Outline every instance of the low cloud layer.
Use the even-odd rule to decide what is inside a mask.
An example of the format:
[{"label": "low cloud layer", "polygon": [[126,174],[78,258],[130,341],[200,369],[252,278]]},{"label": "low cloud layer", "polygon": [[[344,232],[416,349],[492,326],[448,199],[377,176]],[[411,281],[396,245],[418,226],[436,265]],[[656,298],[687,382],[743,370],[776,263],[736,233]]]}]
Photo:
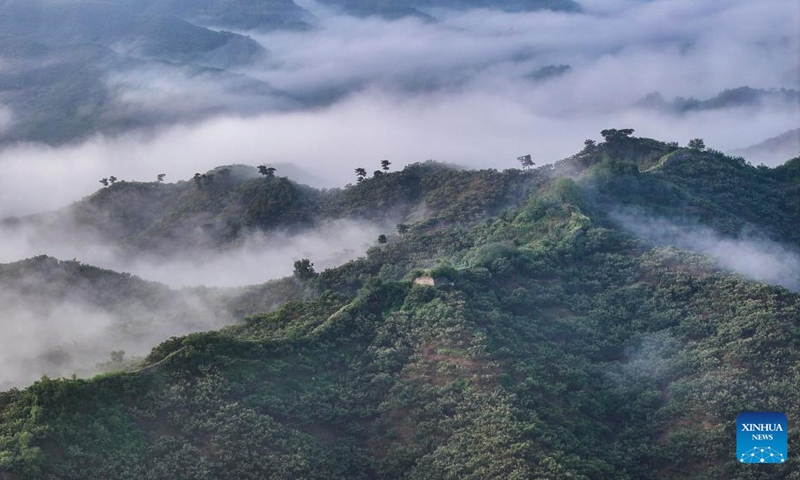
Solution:
[{"label": "low cloud layer", "polygon": [[248,238],[243,246],[208,256],[194,255],[187,258],[170,259],[165,261],[120,261],[115,266],[119,269],[133,272],[143,277],[178,287],[200,285],[223,287],[251,285],[292,275],[294,259],[310,258],[318,271],[337,266],[363,255],[368,248],[375,245],[378,235],[391,231],[374,225],[349,221],[334,221],[300,234],[272,233],[268,235],[258,235]]},{"label": "low cloud layer", "polygon": [[[250,35],[270,52],[264,60],[230,72],[153,62],[129,62],[125,67],[89,77],[111,93],[101,113],[77,109],[87,123],[146,124],[151,128],[54,147],[34,143],[6,145],[0,151],[0,218],[57,209],[97,190],[99,179],[113,175],[122,180],[154,181],[163,172],[169,183],[225,164],[291,164],[312,174],[318,186],[341,186],[355,181],[353,168],[377,169],[380,159],[390,159],[394,168],[429,159],[475,167],[516,167],[516,158],[529,152],[540,166],[573,154],[604,128],[634,128],[637,135],[682,143],[700,136],[709,147],[726,151],[751,145],[800,125],[799,105],[766,103],[675,114],[634,104],[655,90],[669,101],[678,96],[704,99],[743,85],[761,89],[800,89],[800,6],[793,0],[698,2],[694,0],[585,0],[580,14],[550,12],[506,13],[487,11],[433,12],[439,21],[361,19],[335,14],[308,0],[298,2],[318,17],[313,30]],[[177,287],[200,284],[222,286],[247,285],[291,274],[293,259],[310,258],[320,270],[360,256],[387,227],[336,221],[304,233],[250,237],[241,247],[154,260],[129,257],[103,242],[70,241],[70,235],[28,236],[26,231],[0,230],[0,263],[45,254],[133,273]],[[7,292],[1,292],[0,386],[29,382],[44,372],[59,376],[106,359],[111,348],[140,354],[165,337],[230,322],[226,316],[209,317],[198,324],[154,322],[144,338],[119,330],[125,319],[90,303],[69,299],[39,311]],[[626,219],[626,226],[642,237],[703,252],[717,259],[721,266],[759,280],[800,290],[798,253],[766,240],[721,238],[706,228],[685,229],[656,220]],[[23,109],[0,106],[0,132],[18,122]],[[131,312],[141,318],[154,318],[158,314],[143,307]],[[548,66],[568,65],[549,78],[540,75]],[[764,162],[776,166],[787,158],[771,158]]]},{"label": "low cloud layer", "polygon": [[661,218],[654,218],[617,212],[612,216],[625,228],[646,241],[662,245],[673,245],[704,254],[715,259],[720,268],[735,272],[756,281],[783,286],[791,290],[800,292],[800,252],[788,246],[763,238],[748,237],[738,238],[724,238],[708,227],[680,225]]},{"label": "low cloud layer", "polygon": [[709,97],[724,89],[745,85],[767,88],[796,87],[798,83],[797,65],[786,59],[798,57],[800,46],[796,28],[800,9],[790,0],[699,2],[687,0],[658,0],[654,1],[584,2],[585,14],[542,11],[527,13],[509,13],[488,11],[438,12],[439,21],[433,24],[415,19],[392,21],[323,15],[317,30],[311,33],[276,33],[254,37],[270,49],[272,68],[264,72],[254,69],[252,73],[262,76],[279,88],[297,92],[343,85],[378,83],[410,86],[456,78],[462,80],[471,73],[485,80],[520,76],[545,65],[569,64],[574,68],[568,77],[545,88],[540,97],[566,93],[551,99],[555,114],[575,108],[583,113],[594,106],[604,109],[623,107],[655,89],[668,97],[679,95]]},{"label": "low cloud layer", "polygon": [[[0,328],[4,332],[0,339],[0,390],[27,385],[45,374],[52,377],[93,374],[103,369],[101,364],[111,361],[111,351],[124,351],[128,359],[145,355],[155,346],[169,337],[222,327],[235,321],[222,300],[224,295],[219,292],[184,290],[173,290],[116,275],[107,278],[108,284],[94,283],[92,277],[105,274],[92,271],[76,277],[69,274],[76,266],[57,267],[55,260],[49,259],[34,265],[30,263],[12,274],[6,268],[1,277],[0,300]],[[118,362],[113,368],[122,368],[122,362]]]},{"label": "low cloud layer", "polygon": [[[755,144],[800,124],[798,105],[747,106],[674,115],[632,105],[654,90],[669,100],[677,96],[708,98],[726,89],[747,85],[756,88],[799,88],[800,35],[796,28],[800,15],[796,2],[783,0],[706,2],[664,0],[646,1],[585,1],[585,13],[573,14],[543,11],[517,14],[487,11],[437,12],[440,21],[360,19],[330,14],[308,2],[303,4],[321,17],[314,31],[253,34],[271,53],[266,61],[239,71],[255,80],[221,80],[219,73],[166,78],[153,66],[110,76],[114,91],[134,109],[167,108],[164,97],[183,91],[174,108],[213,112],[227,105],[228,113],[198,122],[162,128],[150,133],[94,138],[82,144],[56,148],[20,144],[0,150],[0,216],[24,214],[64,205],[95,190],[98,179],[110,175],[132,180],[152,180],[157,173],[167,173],[169,179],[184,178],[221,164],[239,163],[288,162],[319,174],[321,186],[340,186],[353,180],[352,170],[388,157],[396,167],[430,158],[475,167],[507,168],[520,154],[531,153],[539,165],[576,153],[585,138],[596,138],[603,127],[633,127],[638,135],[683,143],[700,136],[711,147],[726,151]],[[530,75],[549,65],[571,65],[561,76],[536,81]],[[261,106],[257,80],[289,95],[280,98],[267,91]],[[272,101],[293,98],[303,109]],[[775,158],[767,164],[776,165],[787,159]],[[248,88],[232,88],[239,81]]]},{"label": "low cloud layer", "polygon": [[97,373],[99,364],[110,361],[111,351],[124,351],[128,358],[145,355],[156,345],[169,337],[218,328],[233,322],[232,317],[209,315],[208,307],[199,301],[197,310],[187,310],[186,316],[177,317],[140,305],[138,309],[133,305],[125,315],[83,302],[63,301],[43,307],[41,300],[0,291],[0,306],[3,310],[0,325],[4,333],[0,339],[0,390],[27,385],[46,374],[52,377],[68,376],[74,373],[81,376]]},{"label": "low cloud layer", "polygon": [[363,255],[369,247],[375,245],[378,235],[391,232],[392,227],[345,220],[328,222],[302,232],[290,234],[278,231],[267,234],[253,233],[241,245],[217,250],[185,250],[182,254],[169,257],[125,254],[119,247],[85,236],[71,235],[65,231],[48,238],[38,229],[0,227],[0,243],[3,247],[0,257],[0,264],[44,254],[63,259],[77,259],[90,265],[133,274],[148,280],[160,282],[175,288],[196,286],[233,287],[258,284],[292,275],[294,260],[309,258],[319,271],[336,266]]},{"label": "low cloud layer", "polygon": [[[69,277],[71,267],[46,269],[33,266],[21,270],[22,274],[0,272],[0,373],[0,390],[26,385],[45,374],[50,376],[91,375],[103,369],[97,365],[110,362],[111,351],[125,351],[128,357],[145,355],[155,346],[169,337],[218,328],[241,320],[234,311],[243,307],[235,297],[245,292],[240,289],[186,289],[182,287],[235,287],[258,284],[292,275],[294,259],[309,258],[318,271],[341,264],[361,255],[376,242],[378,235],[391,230],[375,225],[351,221],[333,221],[299,233],[250,234],[241,245],[223,250],[184,249],[180,255],[158,257],[125,253],[117,246],[101,242],[87,232],[51,230],[52,235],[42,235],[41,229],[0,227],[0,264],[45,253],[63,259],[75,258],[91,265],[128,273],[173,287],[170,291],[164,286],[145,287],[140,281],[111,274],[111,279],[97,287],[91,280],[105,274],[87,270]],[[276,296],[283,291],[279,289],[273,294],[260,293],[255,303],[258,312],[287,300]],[[105,368],[120,369],[123,365],[118,363]]]},{"label": "low cloud layer", "polygon": [[131,135],[119,138],[100,138],[78,146],[56,148],[31,145],[18,146],[0,152],[0,216],[20,215],[60,207],[97,189],[99,179],[111,175],[127,180],[153,181],[157,173],[167,173],[167,179],[182,179],[222,164],[292,163],[324,179],[319,186],[340,186],[354,181],[354,167],[377,168],[380,159],[389,158],[397,169],[409,163],[431,159],[475,167],[509,168],[516,166],[516,157],[530,151],[538,164],[550,163],[579,151],[585,138],[599,138],[598,131],[609,126],[635,126],[637,134],[685,144],[692,137],[703,136],[708,146],[723,150],[739,144],[749,144],[793,124],[794,112],[732,110],[698,112],[682,118],[636,110],[577,118],[556,118],[537,114],[516,98],[511,90],[494,92],[466,92],[442,96],[433,93],[411,98],[372,91],[362,93],[320,111],[287,113],[250,118],[218,118],[198,125],[175,127],[155,136]]}]

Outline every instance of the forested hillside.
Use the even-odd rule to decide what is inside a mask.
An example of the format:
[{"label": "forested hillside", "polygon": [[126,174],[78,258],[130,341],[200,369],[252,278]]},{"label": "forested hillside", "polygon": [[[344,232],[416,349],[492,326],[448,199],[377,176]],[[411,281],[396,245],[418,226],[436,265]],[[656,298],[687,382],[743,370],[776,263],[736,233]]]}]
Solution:
[{"label": "forested hillside", "polygon": [[193,247],[222,247],[235,245],[249,234],[279,230],[300,231],[337,219],[350,219],[388,224],[392,231],[396,223],[418,221],[454,223],[482,218],[518,201],[544,177],[540,175],[521,175],[518,170],[499,172],[495,170],[468,171],[434,162],[412,164],[401,171],[388,173],[380,169],[367,180],[343,189],[321,190],[297,183],[277,172],[261,176],[256,168],[237,165],[218,168],[176,183],[119,181],[60,211],[19,218],[8,218],[3,221],[4,228],[34,230],[33,236],[45,238],[44,232],[67,232],[81,239],[100,237],[132,252],[149,254],[180,251]]},{"label": "forested hillside", "polygon": [[[0,479],[122,478],[277,478],[508,478],[706,478],[791,479],[800,471],[796,454],[784,464],[757,469],[736,463],[734,452],[735,418],[742,411],[783,411],[793,426],[799,423],[800,270],[788,270],[768,284],[751,280],[759,273],[727,260],[747,246],[779,246],[785,264],[800,251],[800,157],[777,168],[758,168],[692,141],[692,149],[632,135],[632,130],[604,130],[602,144],[589,141],[581,152],[552,166],[519,170],[459,170],[433,163],[414,164],[398,172],[379,173],[342,189],[322,191],[239,167],[226,167],[178,184],[119,182],[55,215],[9,220],[30,228],[84,227],[135,252],[175,248],[180,233],[199,227],[214,248],[234,243],[251,231],[311,227],[328,218],[354,218],[385,223],[385,236],[357,260],[320,272],[298,265],[286,303],[273,311],[253,315],[261,293],[251,289],[240,301],[242,319],[220,330],[167,339],[137,363],[90,379],[42,379],[30,387],[0,392]],[[148,298],[160,288],[128,278],[105,286],[122,285]],[[74,266],[96,278],[117,278],[112,273]],[[436,279],[434,286],[413,282],[422,275]],[[790,448],[800,440],[796,429],[789,429]],[[688,241],[699,232],[706,236],[703,243]]]}]

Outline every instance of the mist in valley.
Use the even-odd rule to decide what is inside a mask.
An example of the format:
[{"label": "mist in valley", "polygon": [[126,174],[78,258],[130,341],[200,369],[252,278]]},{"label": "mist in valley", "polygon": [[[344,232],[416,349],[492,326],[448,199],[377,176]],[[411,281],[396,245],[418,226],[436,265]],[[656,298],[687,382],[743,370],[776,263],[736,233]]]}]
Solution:
[{"label": "mist in valley", "polygon": [[[8,263],[16,260],[45,254],[61,259],[78,259],[82,262],[106,269],[133,274],[145,279],[159,282],[174,288],[201,286],[229,288],[258,284],[292,275],[294,261],[306,258],[312,261],[319,271],[340,265],[365,254],[367,248],[376,245],[379,234],[393,233],[394,225],[346,220],[333,220],[295,232],[278,230],[267,232],[252,232],[233,245],[210,248],[175,248],[170,254],[150,254],[146,252],[125,250],[118,244],[102,239],[99,235],[76,231],[82,227],[76,225],[58,230],[59,235],[48,236],[39,228],[11,228],[0,225],[0,244],[4,245],[0,257],[0,263]],[[175,239],[171,241],[190,243],[191,232],[187,232],[185,240]]]},{"label": "mist in valley", "polygon": [[612,218],[627,230],[643,240],[658,245],[671,245],[707,255],[713,259],[719,268],[737,273],[755,281],[782,286],[796,292],[800,292],[800,250],[795,246],[780,243],[755,233],[743,233],[737,238],[725,237],[708,227],[697,224],[681,223],[664,218],[619,210],[612,212]]},{"label": "mist in valley", "polygon": [[[800,12],[795,2],[780,0],[707,3],[662,0],[650,2],[626,1],[585,2],[582,13],[540,11],[516,13],[483,10],[437,11],[435,23],[410,17],[392,21],[342,15],[308,1],[303,6],[316,15],[314,29],[302,31],[244,32],[266,48],[266,58],[220,72],[209,68],[148,63],[127,65],[101,76],[116,106],[153,127],[94,134],[83,141],[55,147],[26,142],[7,144],[0,153],[0,216],[59,207],[96,189],[98,179],[111,174],[129,180],[149,180],[166,171],[169,178],[184,178],[222,164],[284,162],[318,173],[318,186],[340,186],[353,181],[352,169],[389,157],[396,167],[429,158],[474,167],[510,168],[518,155],[530,152],[539,165],[556,161],[578,151],[584,139],[597,138],[601,128],[633,127],[639,135],[682,143],[699,136],[712,148],[725,151],[745,148],[800,126],[798,95],[793,102],[769,89],[799,89],[800,38],[795,28]],[[677,98],[705,100],[746,85],[764,94],[715,102],[687,111],[668,106]],[[14,129],[15,110],[6,106],[5,129]],[[656,91],[667,106],[641,101]],[[778,165],[788,158],[774,158],[766,164]]]},{"label": "mist in valley", "polygon": [[146,355],[154,346],[170,337],[222,327],[235,321],[227,302],[236,293],[210,290],[170,289],[163,285],[108,271],[104,271],[73,261],[60,261],[51,257],[38,257],[23,262],[0,265],[0,330],[0,388],[21,387],[45,375],[56,377],[75,375],[85,376],[108,370],[125,368],[130,360]]},{"label": "mist in valley", "polygon": [[[115,47],[42,46],[34,42],[0,52],[0,219],[55,211],[95,192],[110,174],[124,181],[154,182],[162,172],[171,183],[223,165],[286,165],[291,179],[318,187],[342,187],[355,182],[354,167],[378,170],[380,159],[391,159],[393,169],[429,159],[476,168],[512,168],[520,155],[530,153],[539,166],[570,156],[606,127],[636,128],[636,135],[685,143],[700,136],[708,146],[725,151],[742,149],[800,126],[798,4],[790,0],[700,2],[685,0],[598,0],[581,2],[582,12],[466,10],[431,10],[431,18],[354,17],[312,0],[297,2],[308,12],[309,29],[249,30],[228,25],[196,32],[214,39],[222,28],[238,33],[234,44],[253,54],[221,59],[233,49],[201,51],[178,58],[172,50],[159,54],[132,50],[134,39],[112,37]],[[55,280],[47,276],[14,277],[0,291],[0,388],[27,384],[42,375],[92,374],[112,351],[124,350],[128,356],[142,355],[169,336],[216,328],[241,320],[225,307],[225,298],[180,288],[198,286],[230,288],[256,284],[292,275],[293,261],[308,257],[319,271],[358,257],[403,219],[369,222],[347,219],[319,223],[303,228],[249,233],[234,245],[183,251],[165,256],[131,251],[82,227],[53,231],[0,224],[0,264],[45,254],[159,281],[174,305],[171,310],[144,297],[109,306],[76,287],[42,302],[42,294]],[[798,255],[786,247],[764,241],[722,239],[710,230],[683,231],[661,221],[623,219],[634,233],[652,241],[677,245],[711,255],[724,267],[762,281],[800,290]],[[85,63],[90,74],[77,85],[73,72]],[[773,167],[789,158],[758,159]],[[746,85],[751,90],[720,96]]]}]

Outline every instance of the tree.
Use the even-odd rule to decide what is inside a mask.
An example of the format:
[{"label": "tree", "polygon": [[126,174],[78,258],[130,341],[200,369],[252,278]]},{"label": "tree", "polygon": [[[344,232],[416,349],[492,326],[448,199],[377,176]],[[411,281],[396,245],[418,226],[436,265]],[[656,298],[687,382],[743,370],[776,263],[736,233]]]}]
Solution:
[{"label": "tree", "polygon": [[317,275],[314,269],[314,264],[308,259],[302,259],[294,262],[294,270],[293,274],[295,278],[302,281],[306,281],[312,279]]},{"label": "tree", "polygon": [[157,175],[157,182],[159,183],[163,183],[166,174],[162,173]]},{"label": "tree", "polygon": [[402,235],[406,234],[409,230],[409,226],[405,224],[399,224],[396,226],[398,234]]},{"label": "tree", "polygon": [[109,183],[112,185],[117,182],[118,178],[114,176],[110,176],[108,179]]},{"label": "tree", "polygon": [[274,177],[275,172],[276,168],[272,167],[268,167],[264,165],[259,165],[257,168],[260,174],[267,177]]},{"label": "tree", "polygon": [[386,235],[384,234],[382,234],[378,236],[378,243],[381,244],[386,244],[388,240]]},{"label": "tree", "polygon": [[375,172],[374,170],[373,176],[376,177],[380,176],[384,174],[384,172],[380,170],[376,170]]},{"label": "tree", "polygon": [[355,172],[357,176],[357,182],[359,183],[363,181],[366,177],[367,175],[367,171],[363,168],[360,167],[355,169]]},{"label": "tree", "polygon": [[104,178],[98,181],[102,184],[103,184],[104,187],[108,187],[109,185],[109,180],[108,178]]},{"label": "tree", "polygon": [[116,366],[121,366],[124,362],[125,351],[124,350],[121,350],[117,351],[113,351],[110,353],[112,365],[113,364]]},{"label": "tree", "polygon": [[535,164],[532,160],[531,154],[527,154],[516,158],[521,164],[524,170],[528,170],[534,166]]},{"label": "tree", "polygon": [[384,171],[388,171],[391,164],[392,163],[388,160],[385,159],[380,162],[381,163],[381,167]]},{"label": "tree", "polygon": [[605,129],[600,132],[603,137],[604,137],[605,141],[611,143],[627,139],[634,133],[634,129]]},{"label": "tree", "polygon": [[214,175],[209,173],[210,174],[205,174],[195,173],[193,179],[197,187],[201,189],[213,183],[214,179]]},{"label": "tree", "polygon": [[701,151],[705,149],[706,148],[704,142],[701,138],[693,138],[695,139],[691,139],[688,143],[688,148]]}]

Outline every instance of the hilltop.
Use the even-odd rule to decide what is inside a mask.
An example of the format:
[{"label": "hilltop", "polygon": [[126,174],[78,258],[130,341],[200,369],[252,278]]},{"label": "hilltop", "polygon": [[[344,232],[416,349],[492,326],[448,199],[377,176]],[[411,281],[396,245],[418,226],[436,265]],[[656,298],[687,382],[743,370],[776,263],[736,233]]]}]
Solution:
[{"label": "hilltop", "polygon": [[[121,215],[124,202],[138,202],[127,220],[109,224],[108,237],[146,252],[149,236],[168,243],[171,226],[195,222],[198,215],[218,226],[234,220],[244,227],[213,238],[225,242],[251,228],[312,227],[321,217],[352,216],[407,224],[401,232],[391,231],[362,258],[322,272],[298,270],[294,278],[306,293],[269,313],[256,314],[220,330],[168,339],[132,368],[88,379],[43,379],[28,388],[0,393],[0,476],[12,478],[512,478],[791,478],[798,467],[796,456],[768,470],[743,470],[731,453],[735,417],[742,411],[783,411],[793,424],[800,420],[796,339],[800,337],[800,295],[784,287],[759,283],[719,267],[721,258],[700,255],[645,234],[635,225],[671,225],[678,229],[705,229],[724,241],[774,242],[790,252],[800,248],[800,188],[797,158],[778,168],[758,168],[695,143],[691,149],[611,129],[570,159],[534,170],[458,170],[435,164],[420,164],[376,176],[340,190],[320,191],[277,177],[239,177],[231,167],[229,184],[190,180],[173,185],[118,183],[72,206],[70,212],[92,211],[92,215],[72,217],[88,225],[100,215]],[[448,280],[439,286],[413,284],[420,274]]]},{"label": "hilltop", "polygon": [[323,190],[296,183],[278,172],[268,176],[260,175],[255,167],[235,165],[218,168],[175,183],[120,181],[64,209],[50,213],[3,220],[4,228],[32,229],[36,232],[72,232],[81,239],[98,237],[135,253],[172,253],[190,248],[216,248],[235,245],[252,233],[277,231],[305,231],[332,220],[349,219],[385,224],[393,230],[396,223],[425,221],[430,223],[471,221],[496,213],[503,207],[514,204],[538,181],[539,175],[522,175],[520,171],[463,170],[431,161],[409,165],[401,171],[385,173],[382,169],[364,181],[345,188]]},{"label": "hilltop", "polygon": [[399,171],[378,170],[346,188],[319,189],[300,184],[276,172],[262,176],[254,166],[232,165],[218,168],[175,183],[119,181],[57,212],[3,220],[4,228],[29,228],[89,237],[94,235],[137,254],[180,251],[194,246],[216,248],[235,245],[254,232],[303,231],[330,220],[345,219],[361,220],[383,224],[391,234],[395,224],[409,224],[419,229],[468,224],[494,216],[509,208],[516,208],[532,194],[558,180],[572,179],[585,197],[586,207],[604,224],[620,226],[615,214],[624,213],[650,219],[658,218],[686,226],[705,226],[730,239],[751,235],[800,246],[800,213],[795,207],[800,201],[796,174],[798,159],[793,159],[776,168],[754,167],[739,157],[730,157],[712,149],[689,149],[651,139],[633,137],[624,131],[607,130],[605,143],[588,142],[582,151],[560,162],[529,170],[467,170],[431,161],[411,164]]}]

